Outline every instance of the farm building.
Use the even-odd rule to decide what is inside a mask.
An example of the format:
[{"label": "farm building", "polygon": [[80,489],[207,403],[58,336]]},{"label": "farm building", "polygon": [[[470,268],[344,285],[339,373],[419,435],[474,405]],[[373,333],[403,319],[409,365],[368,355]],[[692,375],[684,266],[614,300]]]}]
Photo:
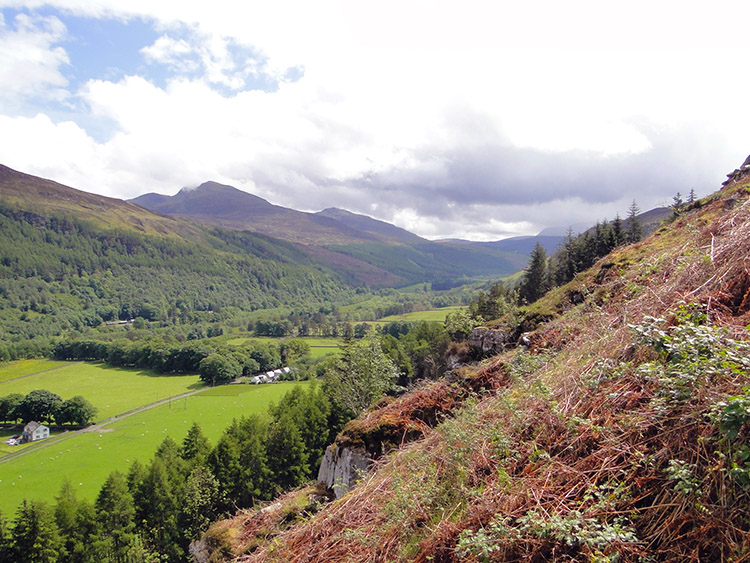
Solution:
[{"label": "farm building", "polygon": [[49,427],[35,421],[30,421],[24,428],[22,435],[22,443],[26,443],[48,438],[50,434]]}]

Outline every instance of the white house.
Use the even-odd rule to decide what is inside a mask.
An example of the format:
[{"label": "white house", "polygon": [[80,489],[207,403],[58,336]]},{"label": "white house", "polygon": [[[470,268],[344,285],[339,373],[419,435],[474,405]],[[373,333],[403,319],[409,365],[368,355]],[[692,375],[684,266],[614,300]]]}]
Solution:
[{"label": "white house", "polygon": [[24,428],[22,436],[22,442],[25,443],[36,441],[49,437],[50,433],[49,427],[46,426],[35,421],[30,421]]}]

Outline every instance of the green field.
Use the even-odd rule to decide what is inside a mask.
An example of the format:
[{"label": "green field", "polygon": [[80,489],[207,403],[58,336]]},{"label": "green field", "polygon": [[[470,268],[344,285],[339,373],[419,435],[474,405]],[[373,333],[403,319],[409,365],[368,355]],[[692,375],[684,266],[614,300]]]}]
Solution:
[{"label": "green field", "polygon": [[301,339],[310,345],[310,357],[314,359],[319,359],[331,354],[340,354],[340,346],[343,342],[343,338],[306,337]]},{"label": "green field", "polygon": [[[308,343],[311,348],[310,353],[310,357],[314,359],[322,358],[330,354],[338,354],[340,345],[344,340],[340,338],[326,337],[301,337],[300,339]],[[227,341],[228,345],[241,345],[249,342],[270,341],[280,343],[289,338],[257,337],[248,337],[237,337]]]},{"label": "green field", "polygon": [[436,322],[443,322],[448,314],[459,310],[463,308],[462,306],[450,306],[446,307],[424,311],[418,311],[385,317],[378,320],[377,323],[400,322],[417,322],[421,321]]},{"label": "green field", "polygon": [[0,365],[0,383],[13,379],[26,376],[43,371],[53,369],[67,364],[68,362],[48,360],[44,359],[31,359],[27,360],[19,360]]},{"label": "green field", "polygon": [[129,464],[136,458],[147,463],[167,434],[180,444],[193,422],[197,421],[213,445],[223,430],[233,419],[252,413],[265,411],[270,403],[279,400],[282,395],[296,385],[304,385],[308,382],[261,385],[234,385],[217,387],[140,412],[121,420],[110,422],[101,432],[71,433],[70,437],[60,437],[49,443],[41,442],[26,454],[0,464],[0,511],[6,515],[13,515],[23,499],[36,498],[52,502],[66,476],[78,489],[80,497],[94,500],[106,476],[115,468],[127,473]]},{"label": "green field", "polygon": [[[61,396],[64,400],[76,395],[81,395],[98,408],[97,420],[101,420],[165,398],[198,389],[203,385],[197,375],[159,375],[147,370],[109,367],[102,363],[56,362],[60,367],[18,379],[7,380],[0,383],[0,396],[6,396],[12,393],[26,394],[34,389],[46,389]],[[0,381],[6,373],[18,373],[17,369],[12,365],[0,367]]]}]

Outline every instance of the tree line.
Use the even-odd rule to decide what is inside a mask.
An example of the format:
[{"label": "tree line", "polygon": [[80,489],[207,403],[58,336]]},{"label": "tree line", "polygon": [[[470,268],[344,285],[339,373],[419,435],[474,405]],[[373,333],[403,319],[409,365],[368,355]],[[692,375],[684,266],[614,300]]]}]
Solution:
[{"label": "tree line", "polygon": [[279,368],[294,352],[296,344],[286,342],[278,344],[271,342],[251,342],[238,346],[231,346],[198,341],[176,344],[169,344],[163,341],[133,341],[122,339],[110,342],[85,339],[78,339],[59,342],[55,347],[53,357],[60,360],[93,361],[102,361],[112,366],[150,369],[163,374],[175,374],[198,373],[205,384],[216,385],[226,383],[237,377]]},{"label": "tree line", "polygon": [[0,397],[0,421],[14,424],[21,420],[24,424],[33,421],[54,422],[59,425],[65,424],[80,425],[85,425],[93,421],[98,411],[84,396],[77,395],[65,400],[58,395],[47,390],[40,389],[32,391],[25,395],[16,393]]}]

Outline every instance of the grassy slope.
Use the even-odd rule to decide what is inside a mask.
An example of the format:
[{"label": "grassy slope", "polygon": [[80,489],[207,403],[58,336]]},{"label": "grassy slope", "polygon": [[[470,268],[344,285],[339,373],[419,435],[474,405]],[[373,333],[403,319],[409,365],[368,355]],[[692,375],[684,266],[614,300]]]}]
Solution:
[{"label": "grassy slope", "polygon": [[[349,425],[338,441],[393,449],[356,490],[288,529],[289,513],[282,508],[275,539],[269,544],[269,522],[258,530],[250,513],[215,525],[215,531],[228,528],[239,532],[233,548],[239,557],[250,544],[260,544],[241,561],[643,561],[744,561],[750,529],[750,494],[733,475],[744,470],[741,459],[733,470],[733,457],[750,436],[747,425],[741,426],[739,436],[731,444],[711,417],[719,403],[739,394],[750,382],[747,369],[728,369],[725,357],[714,371],[698,369],[690,379],[691,365],[639,342],[632,324],[643,324],[649,315],[666,318],[657,325],[667,334],[674,334],[678,307],[689,301],[708,317],[708,326],[722,327],[735,339],[747,342],[750,317],[750,278],[746,262],[750,252],[750,178],[720,192],[643,242],[617,251],[531,307],[526,315],[549,318],[532,332],[530,351],[512,350],[462,370],[455,383],[436,382],[388,404]],[[689,361],[700,368],[712,360],[703,350]],[[716,338],[711,347],[727,346],[726,337]],[[418,438],[403,446],[405,437]]]},{"label": "grassy slope", "polygon": [[101,432],[80,433],[61,441],[45,444],[24,455],[0,464],[0,510],[4,514],[13,514],[23,499],[36,498],[52,502],[66,476],[78,488],[79,496],[94,500],[107,475],[116,468],[126,473],[130,463],[137,458],[144,462],[148,461],[166,436],[170,436],[180,444],[193,422],[198,422],[207,438],[214,444],[231,419],[254,413],[265,411],[270,403],[276,401],[293,386],[305,383],[280,383],[260,386],[236,385],[208,389],[196,395],[138,413],[110,424]]}]

